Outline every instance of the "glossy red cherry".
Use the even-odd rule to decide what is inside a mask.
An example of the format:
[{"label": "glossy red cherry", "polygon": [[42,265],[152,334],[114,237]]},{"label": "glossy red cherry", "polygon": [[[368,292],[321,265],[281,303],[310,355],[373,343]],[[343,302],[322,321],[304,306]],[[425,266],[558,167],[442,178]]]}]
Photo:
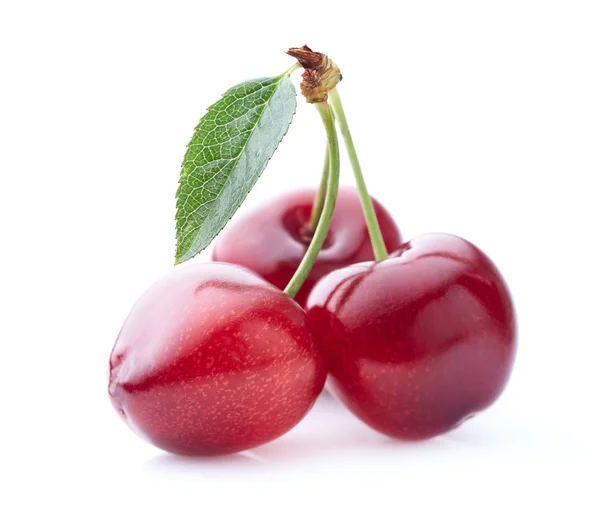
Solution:
[{"label": "glossy red cherry", "polygon": [[109,394],[113,404],[132,428],[157,446],[170,452],[189,455],[211,455],[241,451],[267,442],[287,432],[304,417],[323,388],[325,373],[323,362],[309,329],[305,313],[292,299],[248,270],[228,264],[206,263],[180,266],[150,288],[134,306],[119,335],[110,358]]},{"label": "glossy red cherry", "polygon": [[[278,288],[284,289],[292,277],[303,257],[310,242],[310,236],[305,235],[305,227],[309,220],[316,190],[287,193],[273,200],[257,210],[231,224],[216,241],[212,260],[238,264],[253,270]],[[331,271],[359,262],[373,260],[373,253],[358,194],[355,188],[342,187],[339,192],[331,225],[323,248],[319,254],[309,276],[295,298],[300,305],[304,305],[309,292],[318,280]],[[390,215],[378,202],[374,201],[375,210],[388,251],[396,250],[401,245],[401,237],[397,227]]]},{"label": "glossy red cherry", "polygon": [[307,304],[309,321],[324,354],[330,375],[327,386],[349,409],[370,426],[388,435],[403,439],[423,439],[448,431],[494,402],[505,387],[512,367],[516,348],[516,319],[510,295],[503,278],[488,257],[467,241],[451,235],[425,235],[406,243],[388,259],[379,263],[362,263],[334,272],[323,279],[313,289]]}]

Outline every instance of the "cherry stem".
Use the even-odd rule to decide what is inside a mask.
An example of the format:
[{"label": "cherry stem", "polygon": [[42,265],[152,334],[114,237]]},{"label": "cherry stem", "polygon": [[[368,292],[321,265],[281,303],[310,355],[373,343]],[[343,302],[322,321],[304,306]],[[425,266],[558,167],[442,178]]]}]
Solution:
[{"label": "cherry stem", "polygon": [[358,191],[374,254],[376,261],[381,261],[386,259],[389,255],[387,251],[371,198],[367,189],[351,134],[348,125],[337,88],[334,88],[329,94],[332,109],[339,124],[354,174]]},{"label": "cherry stem", "polygon": [[322,213],[327,189],[329,172],[329,144],[326,149],[321,180],[318,191],[316,193],[314,202],[312,207],[311,214],[307,227],[311,235],[314,234]]},{"label": "cherry stem", "polygon": [[328,140],[329,168],[326,192],[322,211],[312,239],[306,252],[299,266],[284,291],[288,295],[293,298],[297,293],[308,276],[322,247],[327,235],[333,215],[339,186],[339,170],[340,166],[339,149],[334,116],[330,106],[327,102],[314,103],[324,124]]},{"label": "cherry stem", "polygon": [[293,72],[301,67],[300,63],[297,62],[286,70],[281,76],[286,75],[290,76]]}]

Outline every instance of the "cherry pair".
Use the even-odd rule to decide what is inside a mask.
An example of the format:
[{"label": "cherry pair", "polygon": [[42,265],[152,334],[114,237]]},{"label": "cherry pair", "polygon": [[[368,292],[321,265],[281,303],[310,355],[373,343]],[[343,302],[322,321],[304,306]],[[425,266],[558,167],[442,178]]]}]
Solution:
[{"label": "cherry pair", "polygon": [[[382,262],[373,262],[373,251],[358,194],[352,187],[340,191],[327,240],[296,299],[305,308],[313,334],[324,357],[329,375],[328,388],[357,416],[372,427],[388,435],[404,439],[423,439],[446,432],[493,403],[505,387],[514,360],[516,328],[514,311],[509,291],[497,268],[478,248],[461,238],[445,234],[427,234],[403,244],[397,227],[389,213],[377,202],[373,203],[385,245],[393,253]],[[216,243],[213,259],[246,266],[281,289],[288,283],[307,249],[302,235],[310,214],[315,191],[284,196],[236,223]],[[270,254],[264,248],[275,249]]]},{"label": "cherry pair", "polygon": [[351,188],[341,189],[326,242],[295,302],[281,291],[303,257],[309,239],[305,227],[311,211],[314,191],[290,194],[240,220],[218,239],[213,258],[246,267],[217,263],[183,265],[155,285],[138,301],[125,323],[111,356],[109,392],[114,405],[132,427],[164,450],[191,455],[207,455],[240,451],[272,440],[295,426],[310,409],[323,387],[327,371],[332,392],[357,416],[382,433],[404,439],[421,439],[443,433],[492,403],[504,389],[515,354],[515,317],[508,289],[494,264],[476,247],[452,235],[426,235],[403,244],[397,227],[385,209],[375,202],[375,210],[390,257],[375,263],[357,192]]}]

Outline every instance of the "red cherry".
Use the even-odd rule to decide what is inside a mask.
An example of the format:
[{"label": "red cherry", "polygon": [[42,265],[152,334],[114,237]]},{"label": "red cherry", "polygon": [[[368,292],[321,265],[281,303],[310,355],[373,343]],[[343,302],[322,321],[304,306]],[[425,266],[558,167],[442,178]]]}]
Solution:
[{"label": "red cherry", "polygon": [[113,404],[130,426],[158,447],[171,452],[188,455],[211,455],[241,451],[267,442],[287,432],[304,417],[322,390],[326,373],[303,311],[292,299],[248,270],[228,264],[206,263],[180,266],[149,289],[134,306],[119,335],[110,358],[109,393]]},{"label": "red cherry", "polygon": [[313,289],[307,304],[309,321],[329,367],[328,388],[355,414],[370,426],[390,436],[405,439],[423,439],[446,432],[493,403],[503,391],[509,377],[516,351],[516,319],[509,291],[496,267],[481,251],[467,241],[451,235],[425,235],[406,243],[387,260],[377,263],[362,263],[334,272],[323,279]]},{"label": "red cherry", "polygon": [[[257,210],[231,224],[218,239],[214,248],[213,260],[238,264],[251,269],[280,289],[284,289],[298,267],[310,242],[310,236],[305,231],[310,215],[316,191],[307,190],[285,194],[268,203]],[[318,279],[334,270],[356,263],[375,259],[373,253],[358,194],[355,188],[341,187],[339,192],[331,225],[323,248],[319,254],[309,276],[294,299],[303,306],[310,291]],[[378,202],[374,201],[375,210],[388,251],[396,250],[401,245],[401,237],[397,227],[391,216]]]}]

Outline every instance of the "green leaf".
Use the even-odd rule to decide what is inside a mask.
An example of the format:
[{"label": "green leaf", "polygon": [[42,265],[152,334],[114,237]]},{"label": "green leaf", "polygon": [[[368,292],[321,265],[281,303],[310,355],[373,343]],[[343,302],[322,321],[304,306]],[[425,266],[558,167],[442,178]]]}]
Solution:
[{"label": "green leaf", "polygon": [[237,210],[263,171],[289,127],[296,109],[296,95],[294,87],[288,76],[284,75],[276,77],[251,80],[237,85],[227,91],[220,100],[211,106],[196,128],[184,157],[177,194],[176,230],[177,236],[176,263],[181,263],[193,257],[209,245]]}]

